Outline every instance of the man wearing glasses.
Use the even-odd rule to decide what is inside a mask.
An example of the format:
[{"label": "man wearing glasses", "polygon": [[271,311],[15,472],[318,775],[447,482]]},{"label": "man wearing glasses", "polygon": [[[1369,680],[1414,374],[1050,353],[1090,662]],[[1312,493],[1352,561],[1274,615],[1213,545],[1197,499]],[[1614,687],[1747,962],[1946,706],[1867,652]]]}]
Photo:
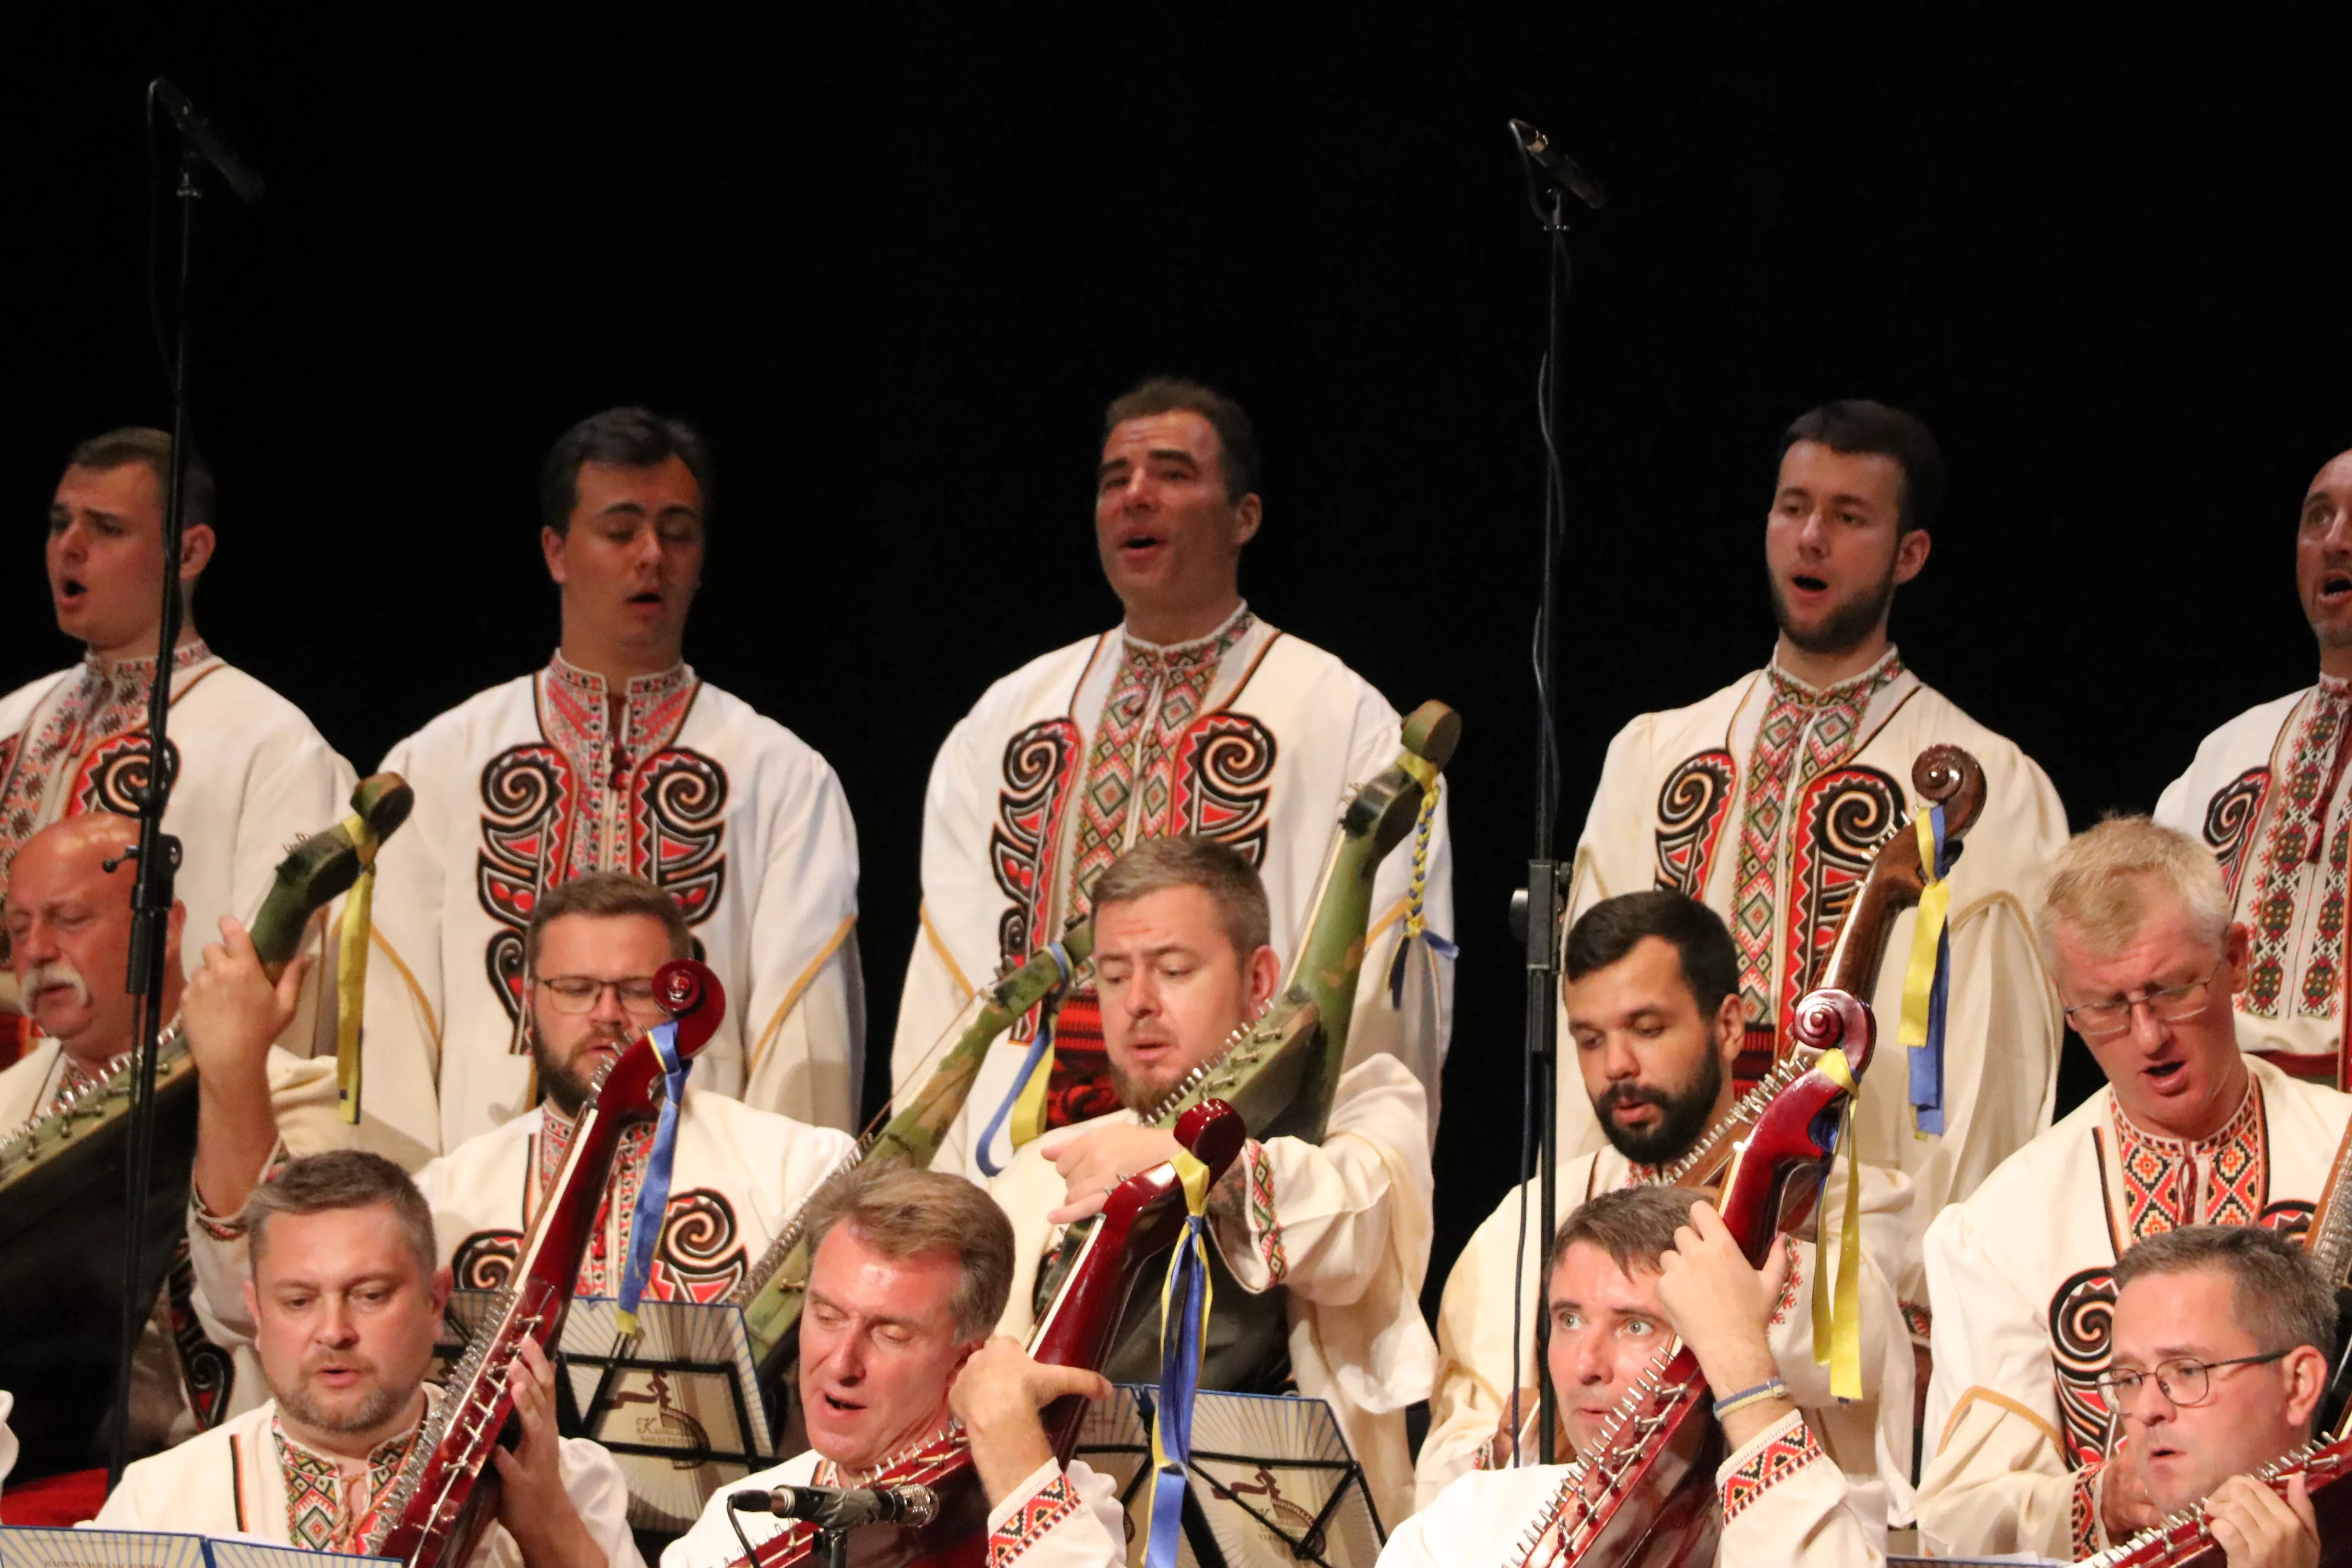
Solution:
[{"label": "man wearing glasses", "polygon": [[[654,1000],[653,975],[663,963],[691,953],[691,935],[674,899],[657,886],[625,872],[604,871],[577,877],[543,893],[525,933],[524,963],[539,1097],[535,1108],[428,1163],[415,1178],[433,1212],[439,1250],[459,1289],[494,1289],[506,1283],[529,1228],[561,1170],[575,1120],[602,1071],[645,1030],[666,1017]],[[822,1183],[855,1149],[849,1135],[749,1107],[689,1083],[678,1120],[670,1188],[645,1299],[712,1300],[730,1291]],[[576,1285],[580,1297],[616,1297],[631,1244],[633,1212],[646,1175],[653,1129],[649,1123],[625,1134]],[[215,1243],[195,1249],[205,1303],[233,1336],[250,1336],[241,1312],[242,1247],[235,1226],[214,1216],[238,1214],[253,1182],[201,1189],[197,1229]],[[253,997],[256,1015],[245,1052],[258,1071],[269,1041],[268,984],[244,943],[236,953],[211,948],[197,984]],[[224,1089],[202,1100],[199,1151],[219,1144],[268,1148],[273,1130],[234,1125],[226,1106],[257,1101]],[[205,1087],[216,1087],[209,1060]]]},{"label": "man wearing glasses", "polygon": [[2291,1478],[2283,1496],[2249,1474],[2309,1442],[2326,1384],[2336,1325],[2335,1292],[2314,1258],[2296,1244],[2262,1227],[2196,1226],[2156,1235],[2132,1247],[2115,1269],[2114,1360],[2100,1380],[2100,1394],[2117,1416],[2120,1431],[2111,1458],[2076,1472],[2075,1554],[2105,1550],[2166,1517],[2203,1502],[2210,1531],[2231,1568],[2317,1563],[2319,1542],[2315,1516],[2302,1477]]},{"label": "man wearing glasses", "polygon": [[[2193,838],[2142,817],[2118,817],[2077,837],[2055,858],[2035,924],[2068,1018],[2106,1075],[2106,1088],[2000,1166],[1967,1202],[1946,1210],[1927,1231],[1924,1262],[1937,1310],[1918,1516],[1923,1541],[1939,1556],[2026,1552],[2071,1561],[2091,1535],[2085,1473],[2111,1459],[2128,1417],[2149,1402],[2118,1404],[2103,1380],[2124,1350],[2117,1258],[2147,1238],[2189,1226],[2299,1227],[2307,1222],[2352,1112],[2352,1097],[2301,1080],[2240,1049],[2231,1000],[2246,982],[2250,947],[2211,855]],[[2103,1523],[2127,1531],[2139,1514],[2120,1494]]]},{"label": "man wearing glasses", "polygon": [[2206,737],[2187,772],[2166,790],[2154,813],[2157,821],[2200,837],[2219,860],[2237,913],[2252,933],[2252,972],[2237,998],[2240,1040],[2291,1072],[2340,1089],[2347,1088],[2344,1034],[2347,956],[2345,909],[2347,865],[2352,858],[2352,449],[2338,453],[2314,476],[2302,500],[2295,547],[2297,595],[2319,647],[2317,684],[2256,706]]}]

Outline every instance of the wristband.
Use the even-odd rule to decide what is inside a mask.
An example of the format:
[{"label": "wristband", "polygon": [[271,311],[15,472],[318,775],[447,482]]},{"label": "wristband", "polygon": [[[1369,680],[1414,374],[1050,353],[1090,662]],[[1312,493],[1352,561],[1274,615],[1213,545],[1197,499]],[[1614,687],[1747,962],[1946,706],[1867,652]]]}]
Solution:
[{"label": "wristband", "polygon": [[1774,1397],[1786,1398],[1790,1395],[1786,1384],[1776,1375],[1765,1383],[1714,1403],[1714,1413],[1718,1421],[1735,1411]]}]

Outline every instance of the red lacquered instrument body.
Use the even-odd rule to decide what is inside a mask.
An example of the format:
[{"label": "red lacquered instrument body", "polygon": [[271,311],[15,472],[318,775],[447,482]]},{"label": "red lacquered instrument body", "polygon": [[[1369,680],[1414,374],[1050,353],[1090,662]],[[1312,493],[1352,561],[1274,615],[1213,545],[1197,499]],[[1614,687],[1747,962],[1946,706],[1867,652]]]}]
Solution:
[{"label": "red lacquered instrument body", "polygon": [[[392,1484],[383,1516],[362,1548],[365,1554],[397,1559],[412,1568],[459,1568],[497,1513],[497,1479],[490,1455],[514,1409],[508,1374],[521,1341],[527,1336],[549,1351],[556,1343],[624,1131],[655,1117],[660,1110],[664,1071],[653,1042],[641,1037],[610,1066],[578,1121],[562,1168],[527,1238],[505,1300],[458,1363],[410,1462]],[[725,996],[717,976],[700,963],[680,959],[665,964],[656,974],[656,992],[677,1025],[676,1049],[688,1059],[706,1044],[725,1015]]]}]

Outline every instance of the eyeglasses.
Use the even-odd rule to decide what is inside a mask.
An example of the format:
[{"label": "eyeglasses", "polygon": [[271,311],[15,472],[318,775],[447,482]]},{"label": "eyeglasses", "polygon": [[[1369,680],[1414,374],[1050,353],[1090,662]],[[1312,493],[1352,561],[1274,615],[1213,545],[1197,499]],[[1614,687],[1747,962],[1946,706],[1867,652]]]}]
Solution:
[{"label": "eyeglasses", "polygon": [[2279,1361],[2292,1349],[2212,1362],[2179,1358],[2159,1363],[2152,1373],[2111,1368],[2094,1381],[2111,1408],[2120,1408],[2135,1399],[2142,1384],[2152,1377],[2164,1396],[2176,1406],[2187,1408],[2202,1403],[2210,1393],[2210,1374],[2214,1369],[2238,1365],[2259,1365]]},{"label": "eyeglasses", "polygon": [[2211,986],[2221,972],[2223,963],[2218,961],[2212,972],[2201,979],[2173,986],[2151,989],[2139,994],[2063,1008],[2064,1016],[2084,1038],[2111,1037],[2130,1027],[2134,1008],[2146,1005],[2154,1019],[2164,1022],[2179,1022],[2197,1016],[2205,1009]]},{"label": "eyeglasses", "polygon": [[667,1014],[656,994],[654,978],[648,975],[607,981],[580,974],[539,978],[536,983],[546,989],[557,1012],[568,1015],[585,1015],[596,1009],[606,988],[612,989],[624,1011],[644,1017]]}]

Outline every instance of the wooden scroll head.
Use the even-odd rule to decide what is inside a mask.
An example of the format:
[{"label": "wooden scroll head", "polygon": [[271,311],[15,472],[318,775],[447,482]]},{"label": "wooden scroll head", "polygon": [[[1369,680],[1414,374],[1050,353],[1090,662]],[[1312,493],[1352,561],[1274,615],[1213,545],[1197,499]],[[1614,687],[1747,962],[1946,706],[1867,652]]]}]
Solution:
[{"label": "wooden scroll head", "polygon": [[[654,987],[656,999],[677,1026],[676,1048],[681,1059],[689,1059],[709,1041],[725,1015],[725,990],[714,972],[697,960],[682,959],[667,962],[656,972]],[[655,1115],[660,1108],[657,1089],[663,1077],[661,1063],[650,1042],[642,1034],[605,1071],[597,1087],[593,1100],[602,1121],[624,1122]]]},{"label": "wooden scroll head", "polygon": [[[1835,1147],[1840,1112],[1849,1092],[1815,1065],[1779,1090],[1759,1114],[1726,1180],[1720,1210],[1727,1225],[1752,1263],[1760,1267],[1777,1236],[1807,1211]],[[1793,1028],[1796,1044],[1815,1054],[1842,1049],[1856,1081],[1869,1062],[1876,1027],[1871,1009],[1854,994],[1824,988],[1809,994],[1797,1006]]]},{"label": "wooden scroll head", "polygon": [[[1886,939],[1896,913],[1916,906],[1927,881],[1912,822],[1908,821],[1881,847],[1847,910],[1822,986],[1864,998],[1874,994]],[[1963,748],[1938,744],[1918,754],[1911,777],[1917,800],[1914,816],[1941,804],[1944,811],[1947,846],[1957,846],[1981,813],[1987,789],[1981,764]]]}]

